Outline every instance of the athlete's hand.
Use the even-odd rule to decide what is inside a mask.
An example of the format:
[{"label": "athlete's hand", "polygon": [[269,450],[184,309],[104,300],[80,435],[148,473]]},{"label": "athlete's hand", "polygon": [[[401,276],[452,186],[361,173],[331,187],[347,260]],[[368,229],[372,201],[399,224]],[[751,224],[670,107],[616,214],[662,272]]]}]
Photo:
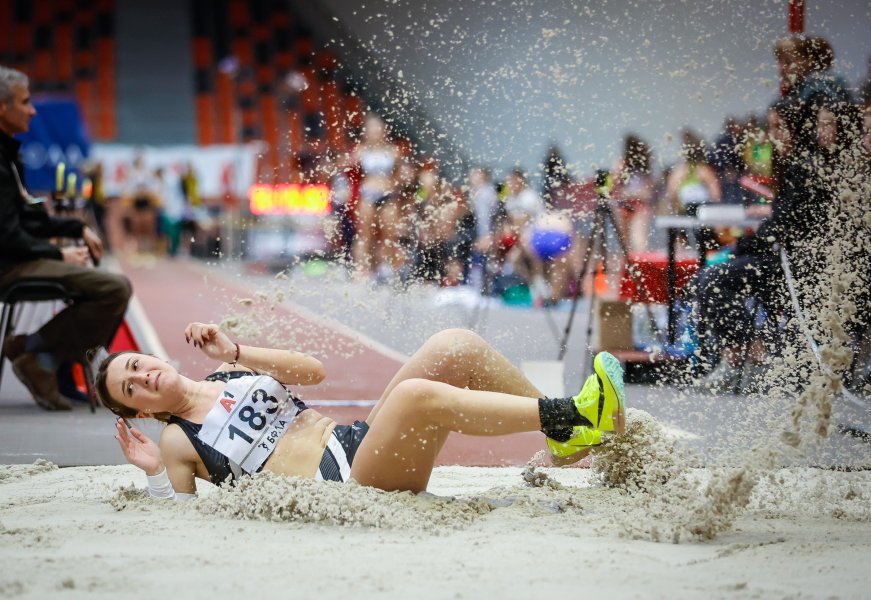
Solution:
[{"label": "athlete's hand", "polygon": [[231,341],[227,335],[220,331],[219,327],[214,324],[206,324],[195,322],[188,324],[185,330],[185,336],[188,343],[192,342],[194,346],[198,347],[210,358],[229,363],[234,361],[236,356],[236,347],[235,343]]},{"label": "athlete's hand", "polygon": [[142,469],[148,476],[158,475],[164,468],[159,448],[154,442],[135,427],[128,428],[124,419],[118,418],[116,422],[117,435],[115,437],[119,444],[126,459],[129,463]]}]

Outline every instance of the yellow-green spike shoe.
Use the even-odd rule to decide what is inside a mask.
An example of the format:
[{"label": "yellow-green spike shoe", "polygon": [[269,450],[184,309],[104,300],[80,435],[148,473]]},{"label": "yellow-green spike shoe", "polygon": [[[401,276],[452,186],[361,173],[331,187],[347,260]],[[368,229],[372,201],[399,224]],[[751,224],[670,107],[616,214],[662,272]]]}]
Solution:
[{"label": "yellow-green spike shoe", "polygon": [[584,426],[574,426],[572,436],[567,442],[559,442],[550,438],[546,438],[546,443],[549,451],[554,458],[566,459],[571,457],[581,451],[586,450],[600,444],[602,435],[601,431]]},{"label": "yellow-green spike shoe", "polygon": [[616,431],[618,434],[623,432],[622,414],[625,408],[623,370],[618,360],[611,353],[601,352],[594,358],[594,369],[595,383],[588,380],[578,395],[573,398],[575,405],[582,416],[589,420],[593,428],[606,432]]},{"label": "yellow-green spike shoe", "polygon": [[611,353],[601,352],[594,358],[594,373],[589,376],[579,394],[572,399],[579,413],[590,422],[590,426],[573,426],[572,436],[567,442],[560,442],[547,438],[547,445],[552,457],[564,459],[571,457],[579,452],[600,444],[603,432],[624,433],[624,413],[625,408],[623,371],[619,362]]}]

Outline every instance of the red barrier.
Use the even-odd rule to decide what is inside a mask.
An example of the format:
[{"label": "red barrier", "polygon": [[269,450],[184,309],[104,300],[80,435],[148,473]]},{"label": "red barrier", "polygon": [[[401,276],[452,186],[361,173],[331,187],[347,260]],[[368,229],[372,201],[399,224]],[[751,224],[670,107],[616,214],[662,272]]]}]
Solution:
[{"label": "red barrier", "polygon": [[[634,253],[630,257],[631,264],[634,265],[638,274],[642,289],[637,290],[632,278],[625,269],[621,279],[620,292],[620,298],[640,303],[667,303],[668,267],[667,256],[663,253]],[[676,291],[680,291],[698,270],[698,263],[696,259],[689,258],[676,260]]]}]

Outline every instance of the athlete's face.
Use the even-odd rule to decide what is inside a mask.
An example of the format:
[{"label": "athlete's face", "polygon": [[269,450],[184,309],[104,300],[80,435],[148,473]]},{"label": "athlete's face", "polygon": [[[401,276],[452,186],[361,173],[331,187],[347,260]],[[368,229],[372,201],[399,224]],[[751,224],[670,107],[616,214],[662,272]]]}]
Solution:
[{"label": "athlete's face", "polygon": [[109,365],[106,371],[106,384],[112,398],[124,405],[139,411],[145,416],[158,412],[167,412],[181,394],[180,378],[176,370],[166,362],[151,355],[135,353],[127,353],[116,357]]}]

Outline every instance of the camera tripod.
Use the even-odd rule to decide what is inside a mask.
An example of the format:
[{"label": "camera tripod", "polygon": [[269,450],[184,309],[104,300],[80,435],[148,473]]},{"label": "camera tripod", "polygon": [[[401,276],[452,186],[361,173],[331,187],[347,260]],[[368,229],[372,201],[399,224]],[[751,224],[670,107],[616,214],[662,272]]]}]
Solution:
[{"label": "camera tripod", "polygon": [[[610,224],[618,243],[620,253],[624,260],[636,290],[642,290],[643,281],[630,259],[627,244],[617,223],[610,201],[608,186],[609,173],[604,170],[598,170],[596,176],[596,186],[597,198],[590,238],[584,253],[582,264],[575,280],[575,289],[569,316],[560,345],[558,360],[564,360],[578,304],[582,295],[582,286],[591,266],[596,263],[596,258],[606,263],[607,255],[606,226]],[[594,300],[596,296],[596,287],[594,283],[591,291],[586,333],[584,339],[584,347],[588,349],[592,333]],[[664,342],[662,333],[657,324],[649,303],[645,303],[646,314],[652,330],[658,339]],[[581,376],[585,377],[587,369],[587,361],[583,361]]]}]

